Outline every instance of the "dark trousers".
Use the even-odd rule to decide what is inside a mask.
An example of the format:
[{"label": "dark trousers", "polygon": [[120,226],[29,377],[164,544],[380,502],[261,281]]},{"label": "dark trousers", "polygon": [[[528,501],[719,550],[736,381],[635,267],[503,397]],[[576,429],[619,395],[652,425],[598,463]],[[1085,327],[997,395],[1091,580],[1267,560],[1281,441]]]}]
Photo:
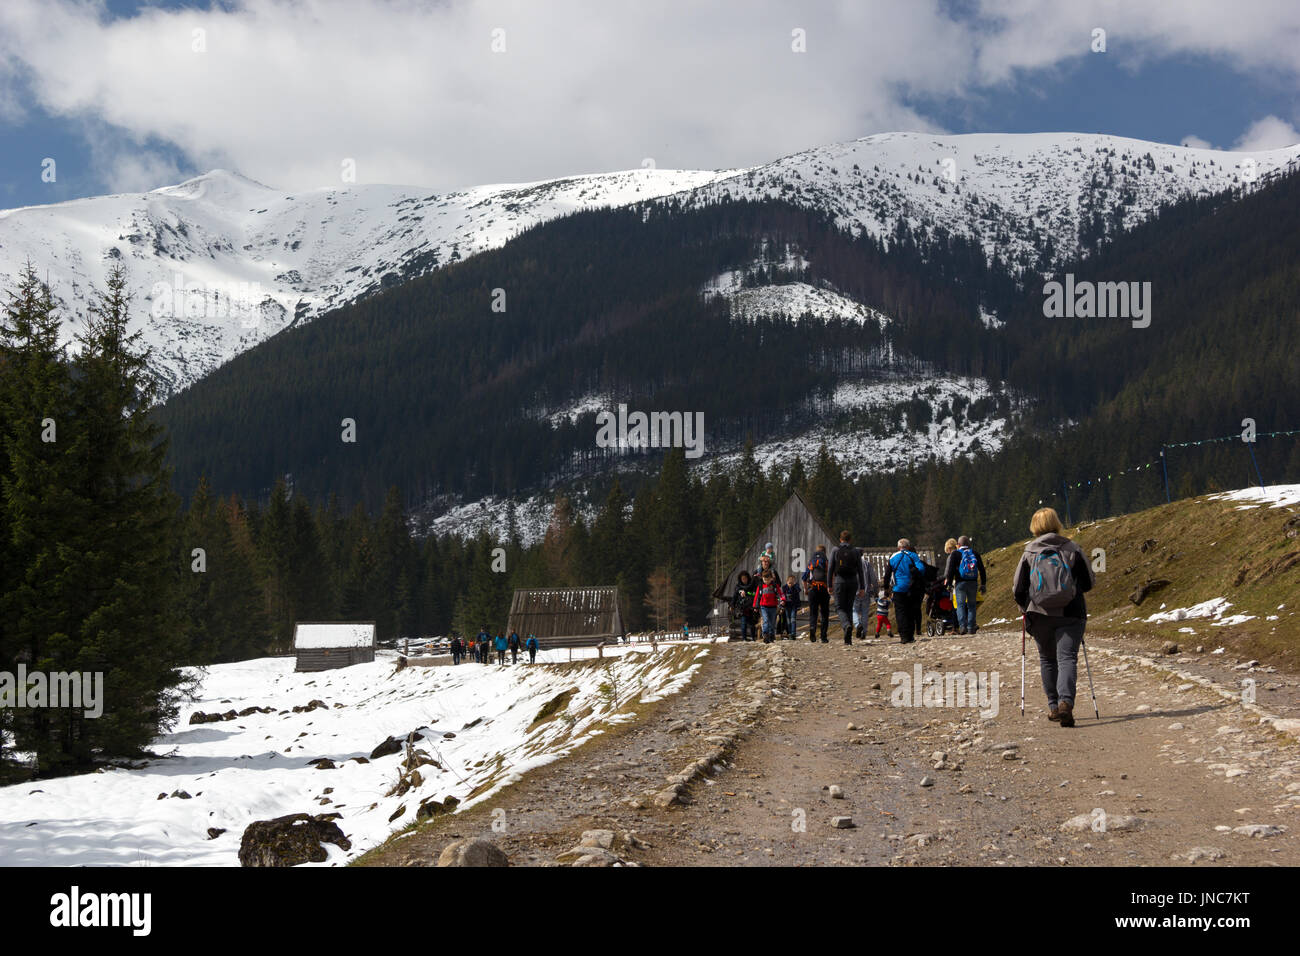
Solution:
[{"label": "dark trousers", "polygon": [[858,587],[857,578],[849,579],[837,578],[835,585],[835,594],[837,615],[843,631],[844,643],[851,643],[854,625],[853,620],[853,606],[857,595]]},{"label": "dark trousers", "polygon": [[506,652],[504,649],[499,649],[497,652],[497,661],[499,665],[504,665]]},{"label": "dark trousers", "polygon": [[529,648],[529,653],[530,663],[535,663],[535,659],[537,651],[533,648]]},{"label": "dark trousers", "polygon": [[895,591],[893,595],[895,603],[895,614],[899,628],[900,642],[905,643],[912,642],[922,625],[921,616],[922,595],[912,595],[905,591]]},{"label": "dark trousers", "polygon": [[512,647],[511,650],[512,659],[512,663],[517,663],[518,657],[518,647]]},{"label": "dark trousers", "polygon": [[827,642],[827,633],[829,621],[829,593],[827,588],[809,586],[808,592],[808,601],[810,621],[809,635],[811,640],[816,641],[819,616],[821,621],[821,642]]},{"label": "dark trousers", "polygon": [[456,651],[452,653],[453,659],[453,664],[458,665],[460,661],[461,655],[460,651]]}]

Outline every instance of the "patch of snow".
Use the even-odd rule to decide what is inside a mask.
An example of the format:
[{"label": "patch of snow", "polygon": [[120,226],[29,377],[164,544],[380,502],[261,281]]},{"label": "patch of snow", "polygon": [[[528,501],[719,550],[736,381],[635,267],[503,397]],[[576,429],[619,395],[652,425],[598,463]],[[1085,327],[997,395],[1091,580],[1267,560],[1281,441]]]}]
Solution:
[{"label": "patch of snow", "polygon": [[1209,500],[1238,501],[1251,502],[1234,510],[1242,510],[1269,505],[1274,508],[1280,508],[1300,504],[1300,484],[1285,484],[1268,486],[1261,488],[1257,486],[1208,496]]}]

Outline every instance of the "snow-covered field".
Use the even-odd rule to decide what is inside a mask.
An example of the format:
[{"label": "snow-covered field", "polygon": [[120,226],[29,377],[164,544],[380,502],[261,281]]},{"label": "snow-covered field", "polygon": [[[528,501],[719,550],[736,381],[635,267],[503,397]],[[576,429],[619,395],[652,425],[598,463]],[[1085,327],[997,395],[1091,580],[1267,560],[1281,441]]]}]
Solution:
[{"label": "snow-covered field", "polygon": [[[457,796],[463,808],[481,801],[529,770],[555,760],[609,724],[629,719],[625,707],[674,694],[689,682],[708,643],[693,641],[654,651],[637,645],[606,649],[607,660],[551,666],[464,664],[458,667],[411,667],[395,673],[393,655],[383,655],[373,663],[316,674],[295,674],[293,658],[269,658],[211,667],[203,678],[198,701],[182,710],[182,724],[156,741],[154,752],[169,755],[138,769],[115,769],[0,788],[0,863],[12,866],[236,865],[241,835],[250,822],[298,812],[343,814],[337,823],[353,844],[349,853],[327,844],[328,865],[338,865],[371,848],[414,820],[421,799]],[[415,745],[439,764],[419,767],[423,783],[400,796],[385,796],[400,779],[402,753],[358,763],[390,735],[403,738],[414,729],[425,737]],[[268,706],[276,709],[222,722],[188,725],[192,712],[226,712]],[[576,693],[556,716],[531,726],[542,705],[571,688]],[[336,769],[316,769],[309,761],[330,758]],[[539,656],[562,661],[568,652],[551,650]],[[326,706],[299,713],[291,712],[316,700]],[[227,831],[209,840],[209,827]]]}]

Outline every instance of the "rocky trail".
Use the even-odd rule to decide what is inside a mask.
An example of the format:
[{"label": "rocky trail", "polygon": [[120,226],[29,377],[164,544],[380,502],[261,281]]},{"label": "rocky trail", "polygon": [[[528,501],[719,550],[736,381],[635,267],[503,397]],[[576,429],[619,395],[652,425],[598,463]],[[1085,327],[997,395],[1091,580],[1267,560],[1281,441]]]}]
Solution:
[{"label": "rocky trail", "polygon": [[[1295,865],[1300,863],[1300,726],[1286,715],[1297,714],[1300,691],[1293,677],[1203,654],[1144,652],[1098,632],[1087,640],[1101,719],[1094,719],[1082,666],[1074,729],[1049,722],[1031,640],[1026,670],[1026,713],[1020,716],[1020,633],[983,629],[977,636],[921,638],[909,647],[895,642],[716,644],[684,691],[646,707],[637,721],[616,728],[468,810],[401,833],[361,860],[362,865],[433,865],[451,843],[486,836],[505,852],[511,865],[1063,865]],[[994,696],[953,707],[956,685],[899,700],[918,673],[980,675]],[[1254,680],[1255,704],[1242,703],[1242,680]]]}]

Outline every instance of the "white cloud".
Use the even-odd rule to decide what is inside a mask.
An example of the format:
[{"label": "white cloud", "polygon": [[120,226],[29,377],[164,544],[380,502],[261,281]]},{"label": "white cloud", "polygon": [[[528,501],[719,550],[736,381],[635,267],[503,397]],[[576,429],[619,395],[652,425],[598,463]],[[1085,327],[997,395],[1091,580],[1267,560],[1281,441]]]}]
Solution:
[{"label": "white cloud", "polygon": [[1244,151],[1255,151],[1276,149],[1300,143],[1300,134],[1294,126],[1274,115],[1269,115],[1252,123],[1243,133],[1234,145],[1234,149]]},{"label": "white cloud", "polygon": [[[649,156],[660,167],[716,168],[755,164],[807,147],[889,130],[941,131],[907,104],[911,95],[967,102],[1001,84],[1088,54],[1093,26],[1108,29],[1108,55],[1122,64],[1176,52],[1209,53],[1245,70],[1300,70],[1300,7],[1291,0],[1263,0],[1226,16],[1219,3],[1125,4],[1107,0],[1046,4],[1024,0],[978,0],[971,22],[955,22],[943,0],[870,3],[842,0],[798,8],[780,0],[712,3],[666,0],[637,5],[596,0],[370,0],[237,0],[210,10],[145,8],[132,17],[111,19],[100,5],[79,0],[5,0],[0,5],[0,107],[19,74],[33,101],[52,114],[118,126],[128,142],[172,144],[199,169],[220,164],[285,189],[338,184],[343,159],[355,159],[359,182],[413,183],[442,188],[639,166]],[[129,158],[101,149],[104,181],[162,185],[173,163],[161,155]],[[791,31],[806,30],[807,53],[791,52]],[[505,29],[506,53],[492,53],[492,30]],[[195,29],[205,30],[206,53],[193,52]]]}]

